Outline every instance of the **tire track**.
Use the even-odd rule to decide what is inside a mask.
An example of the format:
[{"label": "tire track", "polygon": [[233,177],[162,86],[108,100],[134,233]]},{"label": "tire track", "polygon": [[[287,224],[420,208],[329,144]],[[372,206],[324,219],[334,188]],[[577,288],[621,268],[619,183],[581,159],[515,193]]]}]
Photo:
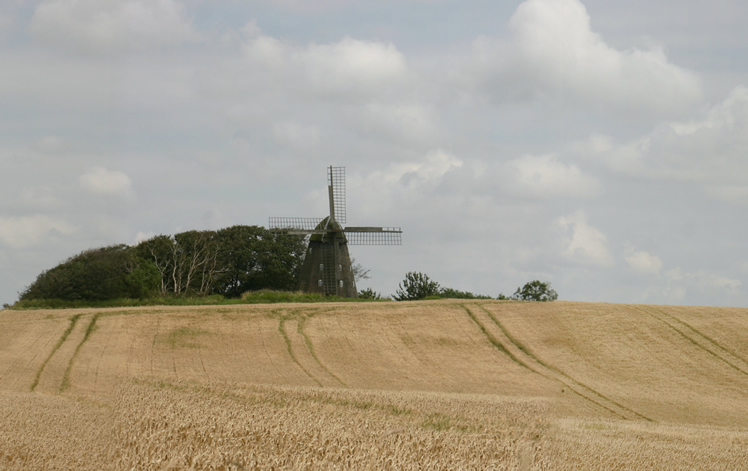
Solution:
[{"label": "tire track", "polygon": [[65,371],[60,385],[59,392],[63,392],[70,388],[70,376],[72,369],[74,363],[82,347],[94,332],[96,327],[96,323],[101,314],[100,312],[93,315],[91,320],[87,327],[83,337],[79,343],[70,359],[67,367]]},{"label": "tire track", "polygon": [[[645,308],[633,306],[633,308],[654,318],[670,328],[692,344],[716,358],[742,374],[748,376],[748,362],[740,356],[694,328],[687,323],[677,318],[658,309],[649,307]],[[676,327],[678,323],[693,333],[690,335],[683,329]],[[743,368],[737,365],[742,363]]]},{"label": "tire track", "polygon": [[63,333],[54,347],[37,371],[33,382],[30,388],[30,391],[34,391],[38,385],[42,373],[46,366],[57,351],[62,345],[73,330],[77,322],[82,315],[83,314],[77,314],[69,317],[69,324],[67,328]]},{"label": "tire track", "polygon": [[541,360],[524,345],[510,334],[494,315],[480,305],[476,306],[492,323],[498,329],[496,337],[490,333],[486,327],[479,321],[478,316],[467,307],[463,305],[470,318],[475,322],[490,342],[502,353],[515,363],[547,379],[561,384],[567,387],[571,392],[604,410],[624,419],[634,419],[639,418],[651,422],[655,421],[624,405],[619,403],[581,382],[559,369]]},{"label": "tire track", "polygon": [[152,375],[154,374],[153,370],[154,352],[160,328],[161,318],[159,318],[161,317],[157,318],[157,323],[152,342],[151,346],[150,359],[150,374]]},{"label": "tire track", "polygon": [[287,320],[290,320],[290,316],[282,314],[279,321],[279,325],[278,329],[283,337],[286,344],[288,353],[294,363],[311,379],[319,386],[323,388],[323,384],[304,367],[299,361],[295,355],[293,351],[292,344],[291,340],[286,331],[284,325]]},{"label": "tire track", "polygon": [[94,372],[94,389],[98,383],[98,376],[101,363],[111,342],[111,340],[114,335],[115,329],[109,329],[109,333],[106,338],[107,338],[101,353],[98,358],[96,364]]},{"label": "tire track", "polygon": [[329,375],[333,378],[345,388],[349,388],[349,386],[336,375],[324,364],[321,361],[317,356],[310,338],[306,334],[303,329],[303,327],[307,319],[312,317],[317,313],[314,313],[309,316],[304,316],[298,321],[297,328],[297,332],[303,337],[310,354],[317,364]]},{"label": "tire track", "polygon": [[[30,364],[32,364],[39,354],[46,348],[49,343],[53,341],[54,336],[50,335],[45,337],[45,335],[41,334],[28,344],[19,355],[17,355],[14,361],[7,367],[5,371],[0,377],[0,383],[12,371],[23,363],[26,364],[20,368],[21,371],[25,370]],[[27,355],[30,351],[42,338],[47,338],[41,348],[36,349],[36,353],[26,360]],[[19,373],[13,383],[15,385],[20,380],[21,376]]]}]

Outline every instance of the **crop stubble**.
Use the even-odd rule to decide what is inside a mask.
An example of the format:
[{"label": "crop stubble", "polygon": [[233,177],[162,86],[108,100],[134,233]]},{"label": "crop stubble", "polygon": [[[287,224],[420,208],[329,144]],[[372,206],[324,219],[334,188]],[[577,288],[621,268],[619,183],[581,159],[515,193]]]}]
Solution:
[{"label": "crop stubble", "polygon": [[[226,469],[267,469],[275,467],[409,468],[430,467],[517,469],[609,469],[654,466],[663,469],[729,469],[746,458],[748,415],[747,310],[577,303],[517,303],[443,301],[411,303],[295,305],[2,312],[0,323],[0,414],[9,419],[0,424],[0,467],[23,469],[40,463],[63,469],[85,457],[85,467],[202,469],[211,466]],[[34,409],[29,415],[13,412],[21,405]],[[92,439],[84,419],[100,432]]]}]

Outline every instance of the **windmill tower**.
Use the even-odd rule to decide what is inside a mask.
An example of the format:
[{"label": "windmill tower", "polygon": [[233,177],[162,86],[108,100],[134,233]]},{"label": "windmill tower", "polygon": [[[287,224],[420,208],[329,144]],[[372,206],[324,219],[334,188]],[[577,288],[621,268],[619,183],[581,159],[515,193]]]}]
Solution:
[{"label": "windmill tower", "polygon": [[348,249],[348,245],[401,245],[401,229],[397,227],[343,227],[346,219],[345,167],[328,167],[328,180],[329,216],[321,218],[269,217],[269,229],[292,235],[310,236],[309,242],[297,289],[306,292],[357,298],[357,291],[351,267],[351,261]]}]

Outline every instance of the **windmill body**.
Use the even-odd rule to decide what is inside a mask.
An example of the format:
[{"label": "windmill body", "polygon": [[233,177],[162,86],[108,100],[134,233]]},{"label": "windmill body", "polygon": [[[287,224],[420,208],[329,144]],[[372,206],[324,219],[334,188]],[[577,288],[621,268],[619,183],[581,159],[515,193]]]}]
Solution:
[{"label": "windmill body", "polygon": [[401,231],[399,227],[343,227],[346,221],[345,186],[345,167],[332,167],[328,167],[328,190],[330,215],[325,218],[270,217],[269,229],[293,235],[309,236],[309,242],[297,287],[300,291],[345,297],[357,297],[357,291],[348,248],[349,245],[401,245]]}]

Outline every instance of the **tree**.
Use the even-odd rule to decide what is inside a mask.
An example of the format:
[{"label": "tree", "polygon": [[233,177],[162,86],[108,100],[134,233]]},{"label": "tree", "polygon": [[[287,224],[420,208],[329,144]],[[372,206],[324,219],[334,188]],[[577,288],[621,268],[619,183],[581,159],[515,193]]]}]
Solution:
[{"label": "tree", "polygon": [[51,269],[41,273],[34,282],[21,293],[20,300],[43,299],[84,300],[103,300],[121,298],[146,298],[158,290],[158,271],[152,263],[138,258],[132,247],[123,244],[83,251]]},{"label": "tree", "polygon": [[361,264],[357,262],[355,258],[351,257],[351,271],[354,277],[354,281],[358,282],[365,279],[370,279],[369,273],[370,271],[369,269],[365,269]]},{"label": "tree", "polygon": [[551,288],[551,282],[540,282],[538,279],[525,284],[520,290],[519,286],[514,294],[513,294],[511,299],[518,300],[541,301],[541,302],[550,301],[555,301],[558,297],[557,292]]},{"label": "tree", "polygon": [[291,235],[275,234],[262,227],[237,225],[217,231],[217,239],[219,247],[218,262],[223,271],[217,275],[214,292],[229,297],[239,297],[244,292],[262,289],[291,290],[296,287],[299,272],[306,249],[305,238]]},{"label": "tree", "polygon": [[437,282],[433,281],[425,274],[418,272],[408,272],[405,279],[400,283],[397,291],[393,298],[398,301],[423,299],[432,296],[438,296],[440,292],[440,286]]},{"label": "tree", "polygon": [[197,295],[218,294],[229,297],[239,297],[243,292],[262,289],[291,290],[295,287],[301,262],[305,253],[304,239],[297,236],[277,235],[262,227],[238,225],[214,231],[186,231],[173,236],[159,235],[141,243],[135,248],[139,256],[152,262],[160,274],[162,295]]}]

